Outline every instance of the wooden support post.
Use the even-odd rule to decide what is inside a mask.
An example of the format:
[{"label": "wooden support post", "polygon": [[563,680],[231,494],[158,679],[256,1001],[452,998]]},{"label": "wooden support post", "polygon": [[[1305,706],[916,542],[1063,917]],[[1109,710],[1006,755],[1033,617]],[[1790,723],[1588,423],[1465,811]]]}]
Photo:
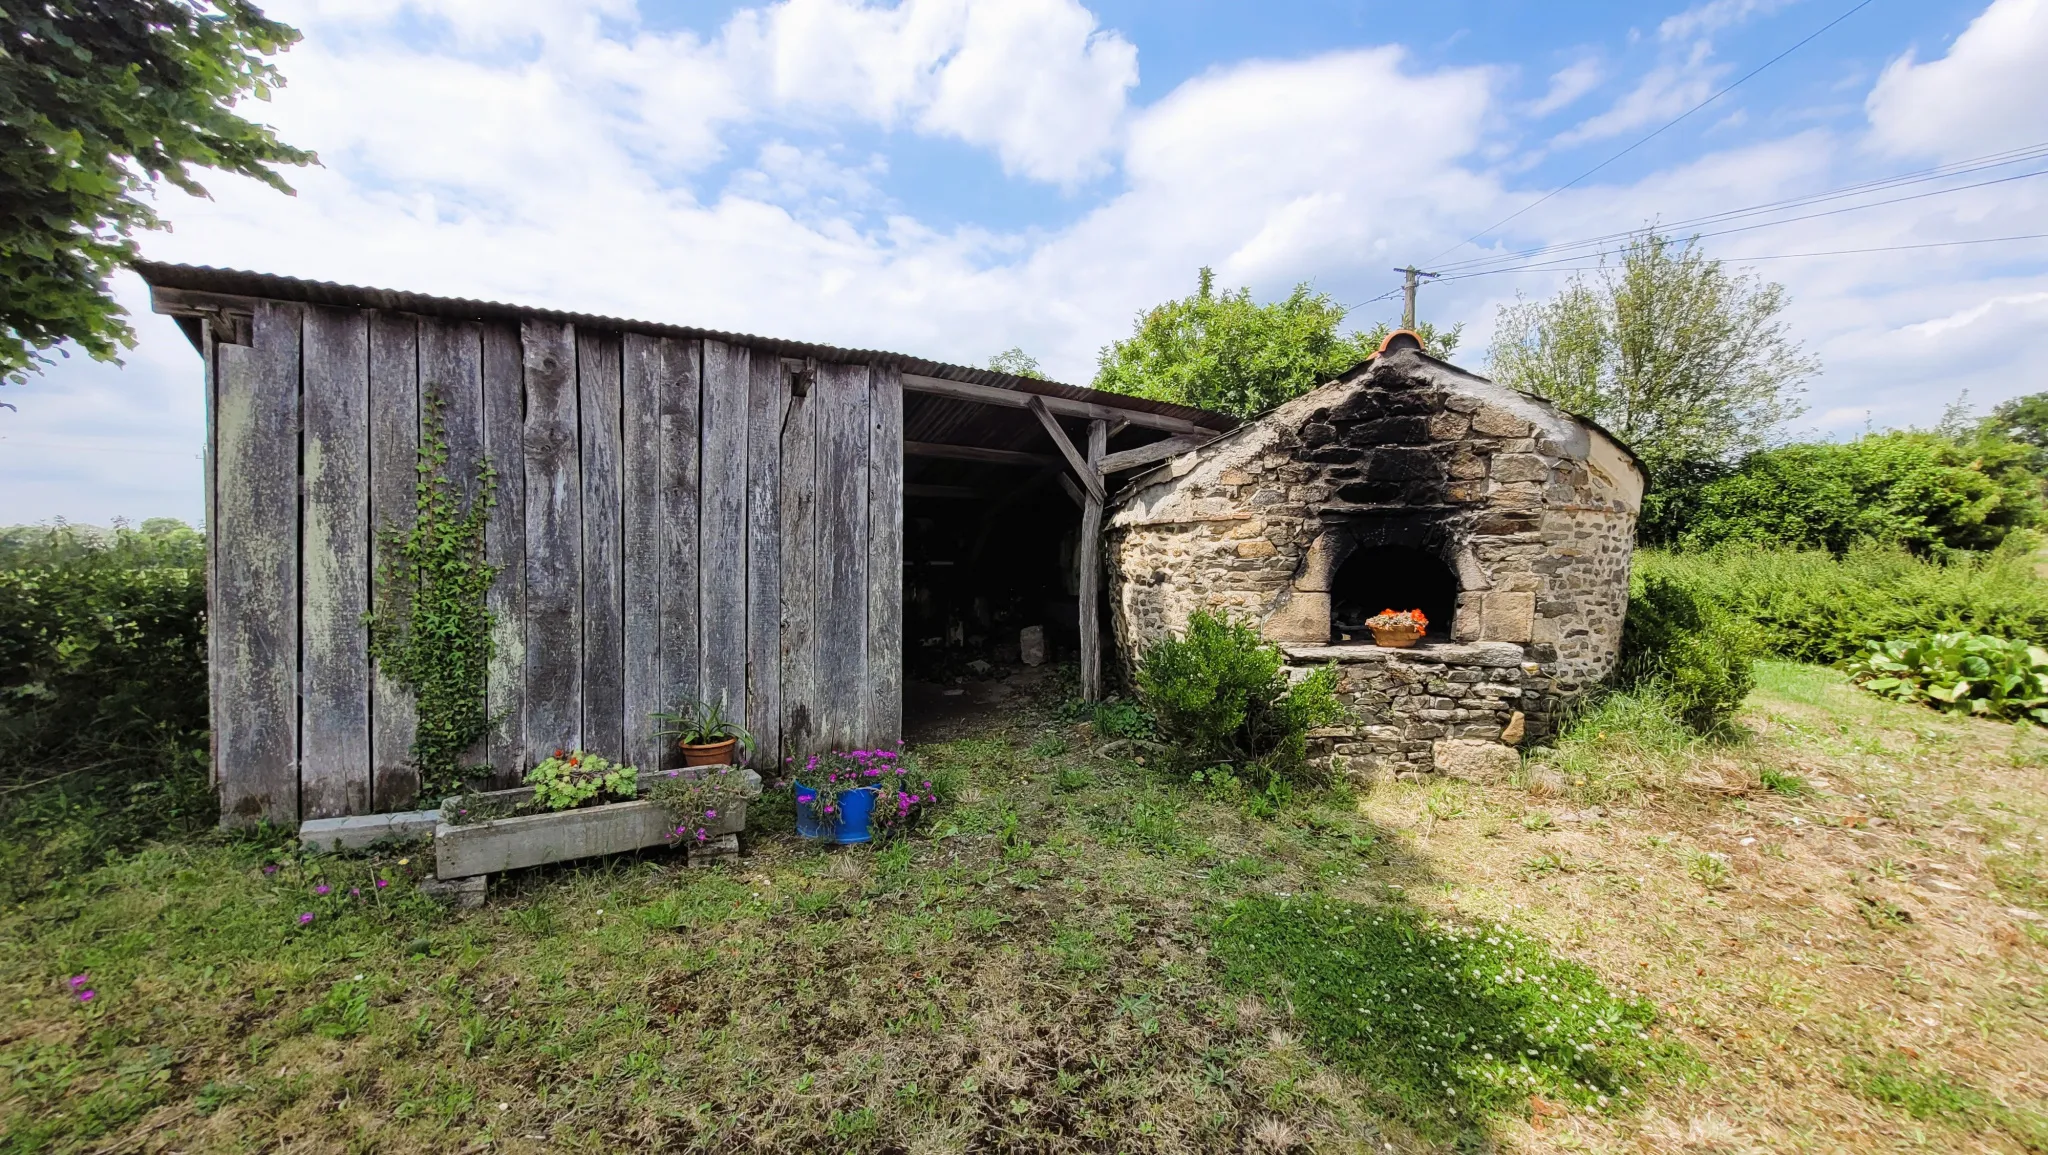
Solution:
[{"label": "wooden support post", "polygon": [[[1099,468],[1077,450],[1040,397],[1032,396],[1028,408],[1041,422],[1089,495],[1099,503],[1106,500],[1106,490]],[[1091,444],[1094,439],[1096,426],[1101,426],[1104,431],[1103,437],[1106,445],[1106,422],[1091,421]]]},{"label": "wooden support post", "polygon": [[1099,625],[1100,613],[1099,604],[1102,570],[1101,544],[1105,501],[1097,465],[1105,454],[1108,436],[1107,422],[1093,419],[1089,426],[1086,480],[1093,479],[1083,511],[1078,556],[1079,568],[1079,621],[1081,696],[1087,702],[1099,701],[1102,695],[1102,669]]}]

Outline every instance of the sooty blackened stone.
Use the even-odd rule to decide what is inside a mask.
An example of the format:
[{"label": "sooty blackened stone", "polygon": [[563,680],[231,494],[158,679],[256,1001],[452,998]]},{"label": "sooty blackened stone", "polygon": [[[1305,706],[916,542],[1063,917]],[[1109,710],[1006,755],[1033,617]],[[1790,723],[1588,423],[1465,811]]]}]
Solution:
[{"label": "sooty blackened stone", "polygon": [[1362,505],[1382,504],[1397,501],[1403,496],[1404,490],[1400,483],[1391,481],[1349,483],[1337,491],[1338,500],[1346,503]]},{"label": "sooty blackened stone", "polygon": [[1419,415],[1382,418],[1361,422],[1344,430],[1345,440],[1355,445],[1420,445],[1429,443],[1428,417]]},{"label": "sooty blackened stone", "polygon": [[1337,435],[1336,426],[1326,423],[1310,423],[1302,427],[1300,436],[1302,444],[1311,447],[1323,446],[1335,440]]},{"label": "sooty blackened stone", "polygon": [[1356,463],[1365,457],[1366,451],[1352,446],[1344,445],[1329,445],[1310,450],[1302,455],[1302,459],[1312,463],[1337,465]]},{"label": "sooty blackened stone", "polygon": [[1369,479],[1398,481],[1421,480],[1441,481],[1444,476],[1443,466],[1434,454],[1424,449],[1404,448],[1385,448],[1375,454],[1368,473]]}]

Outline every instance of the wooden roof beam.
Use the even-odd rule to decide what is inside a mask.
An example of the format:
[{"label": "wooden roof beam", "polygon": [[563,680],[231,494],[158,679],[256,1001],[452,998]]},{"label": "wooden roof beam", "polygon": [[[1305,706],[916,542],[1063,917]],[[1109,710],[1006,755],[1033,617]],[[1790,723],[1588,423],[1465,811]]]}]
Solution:
[{"label": "wooden roof beam", "polygon": [[1210,439],[1206,437],[1172,437],[1161,441],[1104,455],[1100,463],[1101,472],[1107,474],[1148,465],[1179,455],[1197,447]]},{"label": "wooden roof beam", "polygon": [[1034,402],[1060,416],[1119,422],[1174,433],[1212,437],[1221,432],[1180,417],[1083,401],[950,380],[904,372],[902,379],[903,390],[972,402],[1012,408],[1030,408]]},{"label": "wooden roof beam", "polygon": [[981,463],[1038,467],[1060,464],[1061,459],[1055,455],[961,445],[915,441],[905,441],[904,450],[906,456],[968,461]]},{"label": "wooden roof beam", "polygon": [[1107,501],[1106,487],[1101,474],[1075,447],[1039,395],[1031,395],[1027,406],[1045,428],[1090,496],[1098,503]]}]

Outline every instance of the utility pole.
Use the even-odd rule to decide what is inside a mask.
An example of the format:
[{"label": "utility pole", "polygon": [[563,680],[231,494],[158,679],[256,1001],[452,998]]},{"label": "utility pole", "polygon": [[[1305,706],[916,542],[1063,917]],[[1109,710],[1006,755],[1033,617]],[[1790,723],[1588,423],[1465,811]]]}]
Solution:
[{"label": "utility pole", "polygon": [[1404,273],[1404,310],[1402,327],[1412,332],[1416,324],[1416,304],[1420,278],[1436,278],[1440,274],[1421,271],[1411,265],[1394,271]]}]

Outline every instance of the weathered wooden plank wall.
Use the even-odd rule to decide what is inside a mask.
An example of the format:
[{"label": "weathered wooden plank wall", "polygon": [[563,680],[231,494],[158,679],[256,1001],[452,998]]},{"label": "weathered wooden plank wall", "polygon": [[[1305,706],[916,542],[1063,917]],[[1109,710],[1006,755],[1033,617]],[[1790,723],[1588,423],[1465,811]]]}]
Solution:
[{"label": "weathered wooden plank wall", "polygon": [[366,812],[370,804],[370,665],[363,616],[368,608],[370,547],[368,386],[369,380],[368,318],[360,310],[313,306],[306,310],[303,333],[304,481],[301,559],[303,575],[300,683],[301,700],[319,706],[301,713],[301,813],[308,818]]},{"label": "weathered wooden plank wall", "polygon": [[486,561],[497,570],[488,603],[493,616],[494,649],[488,675],[487,703],[494,724],[486,745],[493,786],[516,786],[527,768],[525,735],[526,571],[526,494],[523,441],[526,404],[523,349],[518,326],[496,321],[484,326],[482,334],[482,379],[485,453],[494,475],[495,504],[489,512],[486,528]]},{"label": "weathered wooden plank wall", "polygon": [[260,301],[255,310],[251,346],[220,345],[216,351],[217,523],[214,527],[218,597],[210,629],[217,634],[216,658],[226,663],[218,683],[214,716],[220,761],[223,820],[246,824],[261,821],[296,822],[299,816],[297,667],[299,639],[298,490],[300,307]]},{"label": "weathered wooden plank wall", "polygon": [[466,503],[479,500],[486,468],[495,482],[485,530],[496,647],[487,683],[494,728],[473,756],[503,785],[558,747],[580,746],[652,767],[674,758],[649,715],[691,697],[719,700],[756,734],[759,765],[828,748],[894,742],[901,718],[902,391],[896,370],[859,364],[810,363],[807,383],[793,387],[800,366],[766,350],[529,320],[519,325],[257,301],[249,346],[219,340],[239,330],[208,325],[213,588],[211,598],[216,767],[227,822],[242,823],[407,808],[420,790],[408,757],[416,720],[411,695],[374,671],[362,622],[389,531],[412,524],[422,419],[436,411],[450,448],[445,470]]}]

